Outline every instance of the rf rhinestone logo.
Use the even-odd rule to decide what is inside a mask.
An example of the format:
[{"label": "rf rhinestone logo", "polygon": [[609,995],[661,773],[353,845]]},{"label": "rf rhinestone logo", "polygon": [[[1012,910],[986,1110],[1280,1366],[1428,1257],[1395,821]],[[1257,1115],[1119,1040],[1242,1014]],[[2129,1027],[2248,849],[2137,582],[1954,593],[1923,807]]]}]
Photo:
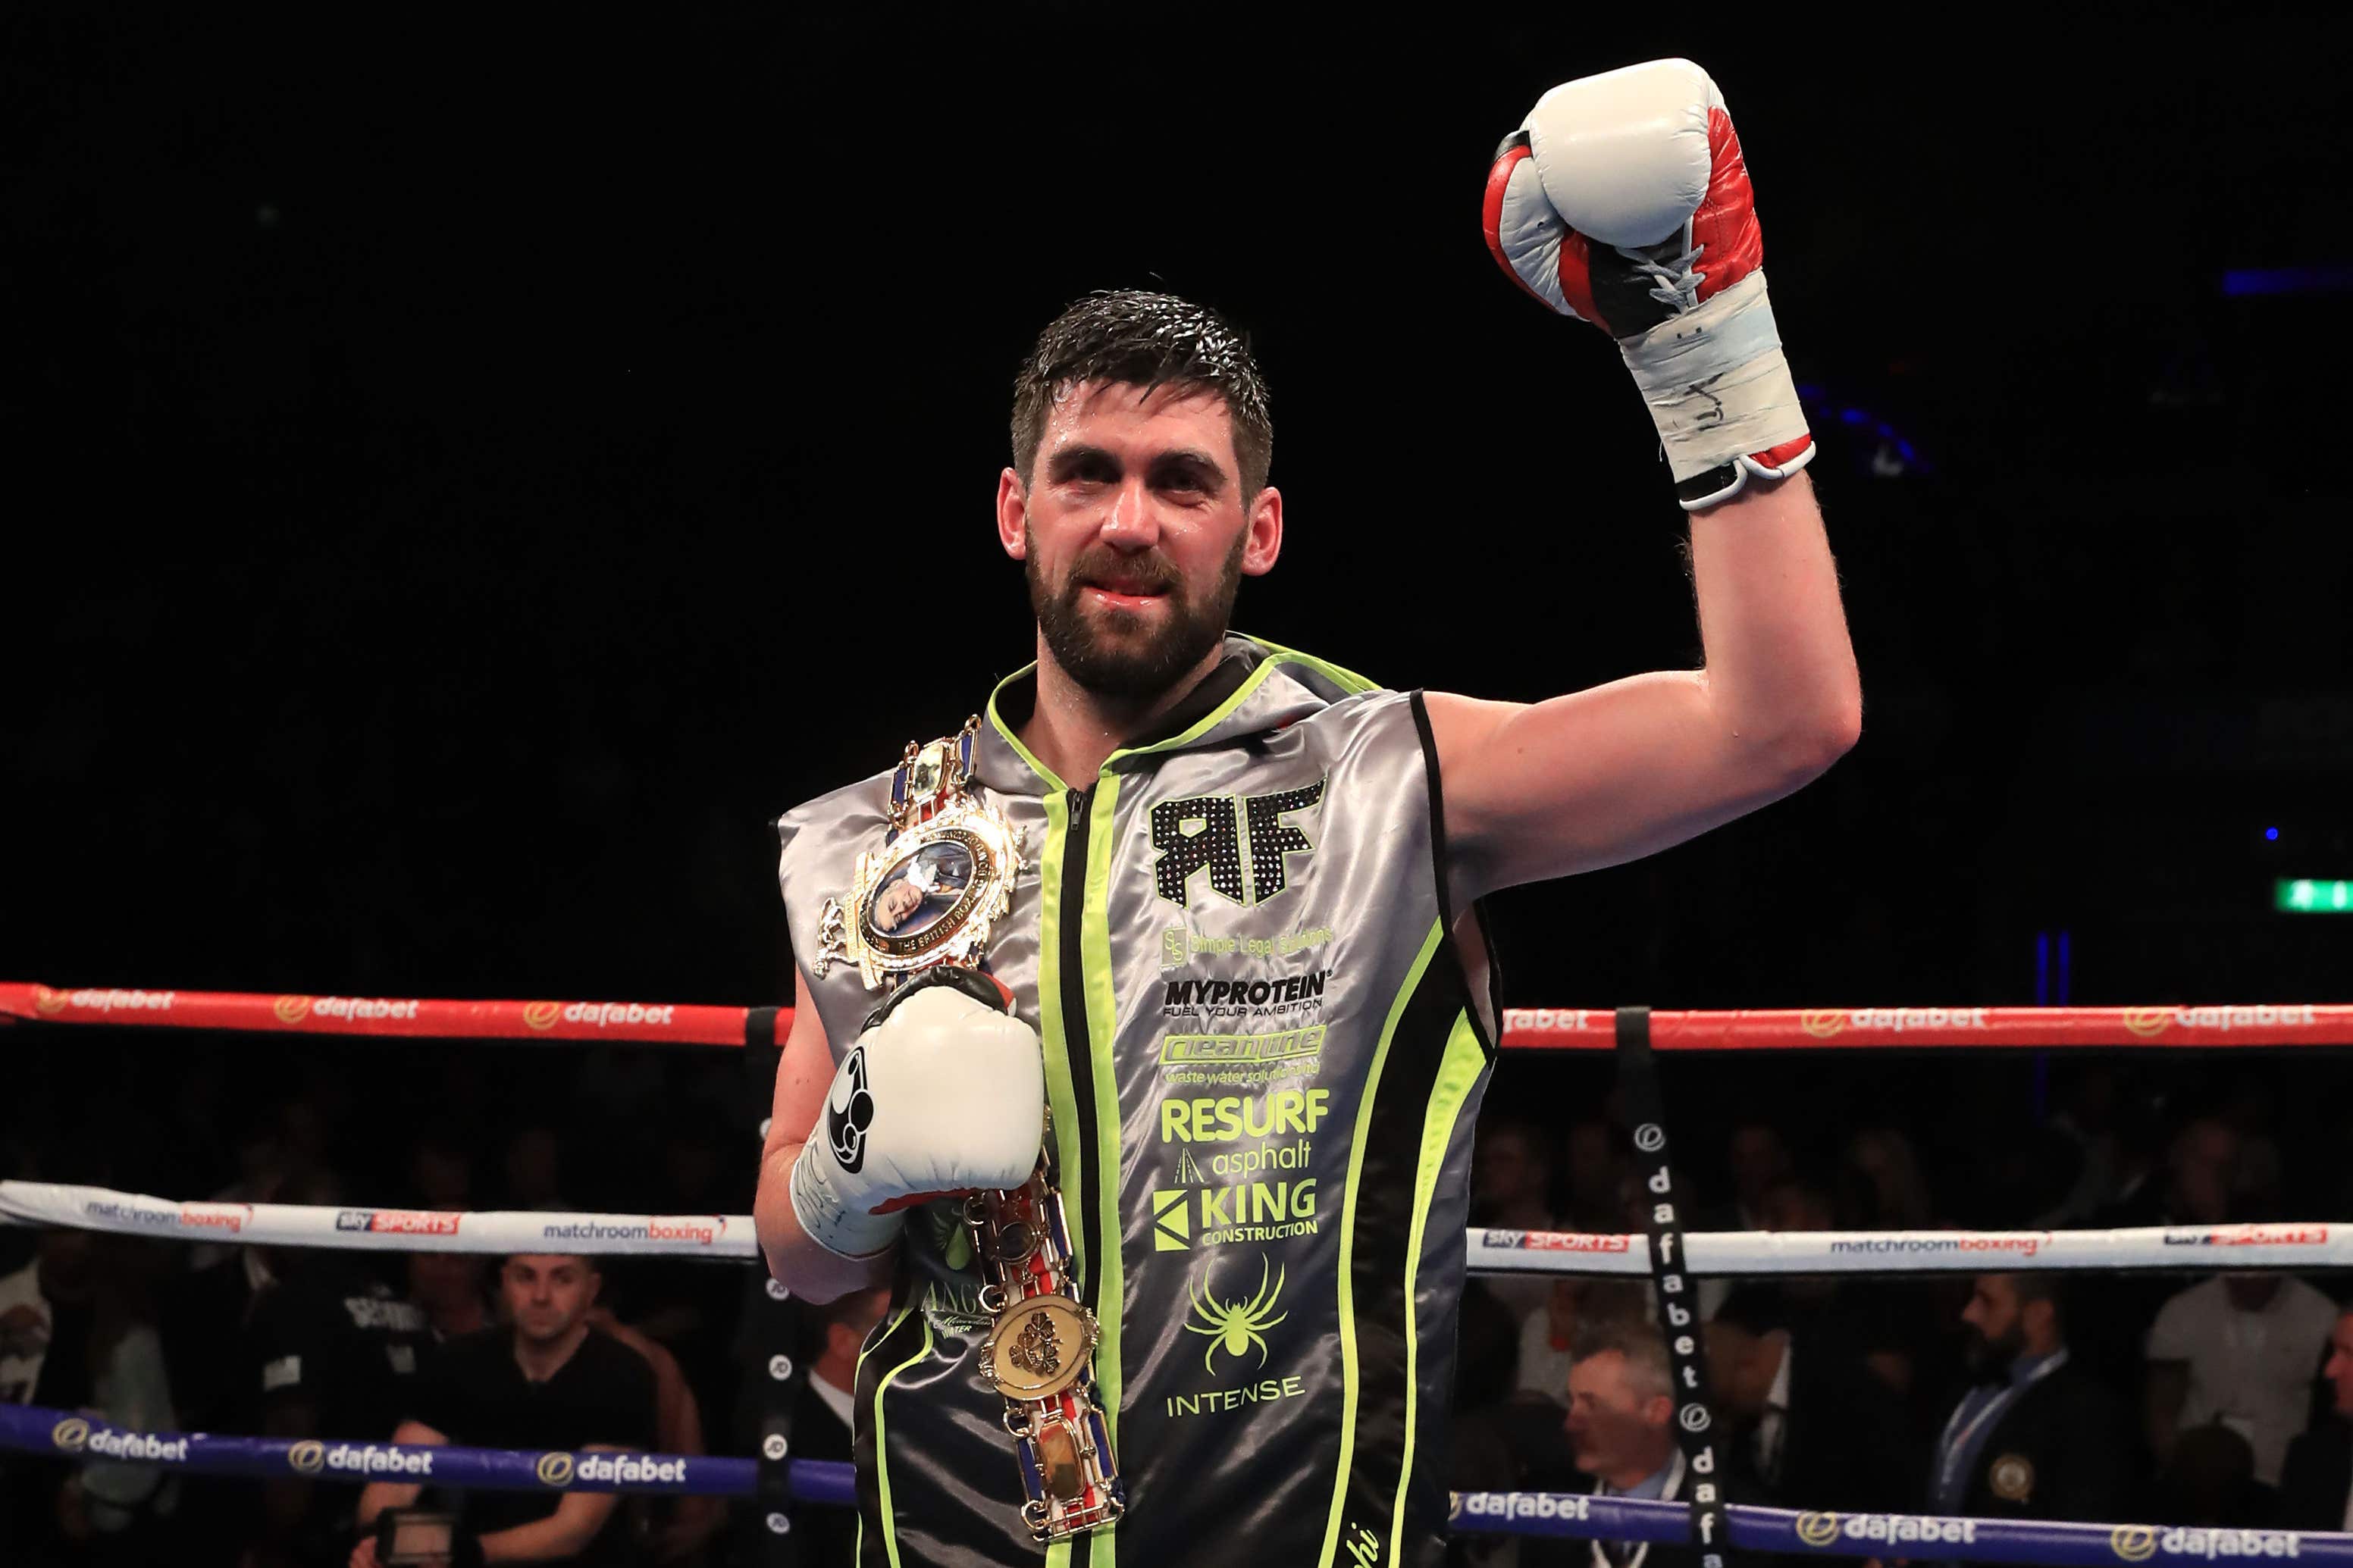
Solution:
[{"label": "rf rhinestone logo", "polygon": [[1151,844],[1156,853],[1152,871],[1158,896],[1180,908],[1190,908],[1193,878],[1207,869],[1211,890],[1233,904],[1247,907],[1266,903],[1287,889],[1291,857],[1306,855],[1314,847],[1305,834],[1283,818],[1319,806],[1327,783],[1323,778],[1305,787],[1255,796],[1208,795],[1159,802],[1149,812]]},{"label": "rf rhinestone logo", "polygon": [[562,1489],[569,1486],[574,1477],[575,1462],[570,1454],[562,1452],[549,1452],[542,1455],[536,1465],[537,1479],[543,1484],[553,1489]]}]

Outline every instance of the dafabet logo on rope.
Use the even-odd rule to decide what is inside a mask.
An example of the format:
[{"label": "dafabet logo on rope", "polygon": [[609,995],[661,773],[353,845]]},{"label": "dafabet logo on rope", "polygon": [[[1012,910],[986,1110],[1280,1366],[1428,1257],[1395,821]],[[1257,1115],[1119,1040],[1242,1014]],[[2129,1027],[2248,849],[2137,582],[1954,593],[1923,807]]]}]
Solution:
[{"label": "dafabet logo on rope", "polygon": [[1800,1544],[1817,1549],[1831,1548],[1841,1539],[1878,1543],[1974,1543],[1977,1539],[1977,1520],[1897,1514],[1810,1512],[1798,1514],[1794,1528]]},{"label": "dafabet logo on rope", "polygon": [[616,1026],[669,1026],[674,1022],[676,1005],[651,1005],[635,1003],[565,1003],[543,1001],[526,1004],[522,1013],[525,1025],[534,1031],[547,1031],[558,1022],[592,1025],[601,1029]]},{"label": "dafabet logo on rope", "polygon": [[2211,1560],[2226,1558],[2300,1557],[2300,1538],[2297,1532],[2248,1529],[2180,1527],[2162,1530],[2145,1526],[2119,1526],[2111,1531],[2110,1545],[2117,1560],[2132,1563],[2146,1562],[2161,1551],[2169,1557],[2189,1557]]}]

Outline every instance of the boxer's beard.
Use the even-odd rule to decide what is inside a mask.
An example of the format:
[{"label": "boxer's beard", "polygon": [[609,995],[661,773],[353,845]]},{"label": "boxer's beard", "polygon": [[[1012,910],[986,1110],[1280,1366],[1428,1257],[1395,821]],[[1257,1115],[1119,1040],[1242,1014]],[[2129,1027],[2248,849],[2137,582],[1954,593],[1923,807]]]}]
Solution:
[{"label": "boxer's beard", "polygon": [[[1083,689],[1113,700],[1142,704],[1160,696],[1207,657],[1225,635],[1238,595],[1241,562],[1249,536],[1240,532],[1209,595],[1196,605],[1179,574],[1156,553],[1127,557],[1100,547],[1076,560],[1060,591],[1053,591],[1042,577],[1035,538],[1027,539],[1025,571],[1033,609],[1048,650],[1058,666]],[[1114,637],[1100,627],[1124,630],[1141,623],[1141,616],[1117,608],[1103,608],[1092,622],[1080,603],[1084,588],[1098,579],[1159,590],[1166,608],[1166,625],[1147,642]]]},{"label": "boxer's beard", "polygon": [[1965,1349],[1966,1364],[1973,1379],[1980,1383],[1999,1383],[2006,1381],[2013,1365],[2025,1347],[2022,1324],[2014,1322],[2000,1339],[1990,1339],[1972,1325]]}]

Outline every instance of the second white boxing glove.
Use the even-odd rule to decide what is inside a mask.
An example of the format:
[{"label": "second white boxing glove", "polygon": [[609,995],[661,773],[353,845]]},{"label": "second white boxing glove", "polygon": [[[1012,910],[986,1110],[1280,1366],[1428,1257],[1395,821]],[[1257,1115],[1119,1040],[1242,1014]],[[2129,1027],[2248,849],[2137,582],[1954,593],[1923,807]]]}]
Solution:
[{"label": "second white boxing glove", "polygon": [[889,1247],[904,1224],[903,1210],[935,1196],[1021,1185],[1034,1170],[1041,1145],[1045,1096],[1041,1047],[1037,1032],[1015,1016],[1000,984],[975,971],[934,971],[883,1005],[839,1063],[824,1108],[794,1168],[790,1192],[796,1216],[812,1241],[842,1257],[867,1257]]}]

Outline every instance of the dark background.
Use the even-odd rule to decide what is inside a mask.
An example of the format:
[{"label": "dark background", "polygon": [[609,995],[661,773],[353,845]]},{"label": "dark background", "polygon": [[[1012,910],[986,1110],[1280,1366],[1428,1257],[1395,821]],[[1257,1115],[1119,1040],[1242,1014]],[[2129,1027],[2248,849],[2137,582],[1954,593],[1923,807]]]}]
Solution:
[{"label": "dark background", "polygon": [[[2225,271],[2348,261],[2341,21],[2250,5],[2070,10],[2041,27],[1893,12],[1679,13],[1672,26],[1463,9],[1432,30],[1198,6],[1115,23],[1079,7],[944,17],[923,9],[206,10],[13,5],[0,19],[0,306],[6,566],[0,972],[56,985],[767,1003],[790,995],[769,820],[961,720],[1029,650],[1026,602],[988,521],[1016,363],[1045,321],[1092,288],[1159,286],[1215,304],[1250,331],[1271,383],[1290,534],[1281,569],[1244,592],[1240,624],[1392,682],[1528,700],[1699,657],[1674,505],[1643,409],[1599,334],[1548,318],[1494,271],[1475,221],[1491,150],[1552,82],[1669,53],[1698,58],[1724,87],[1756,175],[1778,316],[1823,447],[1811,471],[1841,564],[1868,705],[1859,748],[1799,796],[1651,860],[1503,900],[1508,1000],[1525,1006],[2343,1000],[2353,921],[2273,915],[2273,877],[2353,875],[2341,799],[2353,754],[2341,376],[2350,295],[2226,296]],[[16,1051],[21,1092],[171,1092],[164,1047],[80,1034],[73,1054]],[[915,563],[963,613],[954,637],[893,650],[869,635],[876,585]],[[1829,1094],[1815,1067],[1782,1062],[1679,1079],[1694,1116],[1757,1089]],[[1838,1094],[1930,1100],[1964,1068],[1883,1060]],[[1574,1091],[1576,1072],[1521,1058],[1503,1069],[1515,1089]],[[1968,1069],[1988,1095],[2034,1093],[2025,1063]],[[560,1058],[507,1067],[524,1092],[562,1091]]]}]

